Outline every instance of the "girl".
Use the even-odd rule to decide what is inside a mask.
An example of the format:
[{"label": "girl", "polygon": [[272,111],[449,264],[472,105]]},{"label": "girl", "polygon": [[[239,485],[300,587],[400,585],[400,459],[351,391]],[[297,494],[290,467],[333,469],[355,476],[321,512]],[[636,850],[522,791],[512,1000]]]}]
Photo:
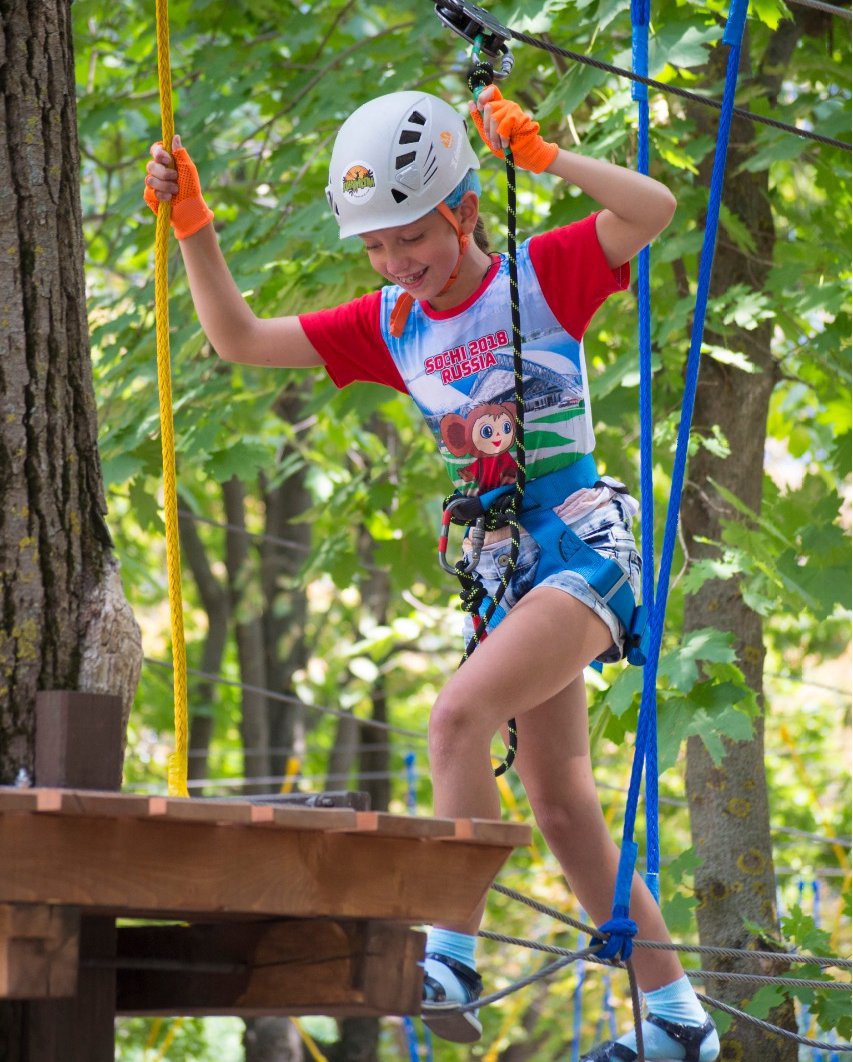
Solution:
[{"label": "girl", "polygon": [[[513,480],[514,411],[508,264],[505,256],[489,253],[478,220],[479,165],[461,117],[443,101],[422,91],[383,95],[359,108],[341,127],[332,152],[327,197],[342,236],[359,238],[384,288],[331,310],[271,319],[258,319],[238,292],[221,253],[195,168],[176,135],[170,156],[161,145],[152,146],[145,198],[156,212],[158,201],[172,200],[172,217],[201,325],[219,356],[228,361],[289,368],[324,365],[338,387],[359,380],[381,382],[412,396],[426,418],[457,488],[468,495]],[[516,765],[539,826],[579,900],[598,925],[608,918],[618,856],[598,803],[590,755],[583,669],[593,659],[614,660],[624,655],[628,632],[613,607],[583,576],[542,553],[534,538],[524,533],[516,569],[502,603],[507,615],[448,682],[430,714],[429,738],[436,816],[498,819],[501,811],[490,759],[491,738],[511,715],[517,718],[519,747]],[[470,110],[482,139],[499,158],[509,144],[518,166],[574,183],[602,208],[583,221],[525,241],[517,255],[523,336],[527,482],[592,468],[553,502],[558,518],[597,552],[619,565],[636,592],[640,566],[630,528],[636,505],[619,482],[596,477],[590,462],[594,444],[581,337],[606,297],[629,286],[629,260],[668,225],[675,209],[674,197],[662,184],[626,169],[563,150],[539,136],[539,126],[491,86]],[[637,949],[633,963],[649,1010],[644,1029],[646,1058],[709,1062],[719,1056],[719,1038],[672,952]],[[467,923],[431,928],[425,964],[425,1002],[470,1003],[481,993],[473,952],[482,908]],[[669,940],[659,908],[638,876],[634,877],[631,908],[642,938]],[[508,530],[488,532],[477,572],[490,592],[499,586],[509,553]],[[482,1032],[476,1013],[426,1016],[435,1033],[456,1042],[473,1042]],[[634,1032],[585,1056],[591,1062],[636,1059]]]}]

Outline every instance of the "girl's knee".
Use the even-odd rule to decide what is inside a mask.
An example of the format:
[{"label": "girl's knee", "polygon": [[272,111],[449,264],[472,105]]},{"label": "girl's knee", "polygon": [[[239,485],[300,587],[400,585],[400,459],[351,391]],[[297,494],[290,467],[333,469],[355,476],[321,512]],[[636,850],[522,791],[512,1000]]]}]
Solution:
[{"label": "girl's knee", "polygon": [[580,844],[590,844],[602,834],[609,836],[598,799],[594,796],[579,796],[566,792],[538,796],[528,794],[535,820],[549,847],[555,843],[574,839]]},{"label": "girl's knee", "polygon": [[[428,731],[431,756],[440,755],[444,752],[452,753],[454,749],[482,739],[482,726],[474,707],[455,695],[451,687],[441,692],[437,699],[430,715]],[[489,735],[484,738],[488,741]]]}]

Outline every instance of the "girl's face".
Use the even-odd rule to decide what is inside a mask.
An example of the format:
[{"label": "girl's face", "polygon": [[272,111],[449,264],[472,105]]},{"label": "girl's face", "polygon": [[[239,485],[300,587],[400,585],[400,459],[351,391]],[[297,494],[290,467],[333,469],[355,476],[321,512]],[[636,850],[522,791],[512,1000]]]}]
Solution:
[{"label": "girl's face", "polygon": [[391,227],[366,233],[361,236],[372,267],[388,281],[401,287],[419,300],[428,300],[436,296],[445,285],[458,259],[459,247],[457,236],[446,219],[434,210],[422,218],[407,225]]}]

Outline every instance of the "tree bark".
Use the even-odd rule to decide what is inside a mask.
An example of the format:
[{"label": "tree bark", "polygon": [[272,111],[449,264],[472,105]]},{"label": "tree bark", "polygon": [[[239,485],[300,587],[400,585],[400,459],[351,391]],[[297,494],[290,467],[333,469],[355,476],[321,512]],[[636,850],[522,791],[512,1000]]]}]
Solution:
[{"label": "tree bark", "polygon": [[[688,741],[686,783],[694,847],[703,862],[696,872],[697,918],[701,943],[737,948],[757,946],[745,922],[761,926],[770,940],[778,935],[774,869],[764,758],[764,720],[758,718],[750,741],[726,743],[725,760],[716,768],[698,737]],[[701,446],[691,460],[681,513],[685,548],[690,560],[719,555],[718,548],[699,539],[721,540],[723,519],[736,517],[713,486],[720,483],[757,513],[761,508],[767,416],[778,373],[771,351],[772,325],[767,321],[750,330],[735,328],[723,335],[707,329],[708,342],[745,353],[759,371],[751,374],[709,358],[703,360],[694,416],[694,433],[707,437],[716,424],[728,442],[729,454],[723,459]],[[717,244],[712,297],[739,283],[751,291],[762,291],[772,262],[775,237],[767,172],[751,173],[737,168],[754,150],[754,128],[744,122],[735,122],[729,156],[729,174],[738,171],[737,182],[728,181],[724,204],[746,224],[756,244],[754,253],[742,252],[722,232]],[[737,580],[710,580],[685,600],[685,632],[712,626],[732,633],[740,667],[763,707],[763,666],[765,653],[761,617],[745,605]],[[724,1037],[722,1058],[755,1062],[795,1062],[797,1046],[736,1020]],[[723,981],[708,986],[709,994],[739,1007],[744,992]],[[781,53],[790,52],[796,39],[785,24],[770,50],[776,71]],[[726,959],[708,961],[709,968],[725,971],[755,971],[755,963]],[[769,1020],[792,1030],[796,1028],[792,1004],[785,1004]],[[719,73],[725,58],[720,49],[712,66]],[[707,183],[711,159],[701,169]],[[707,132],[715,132],[706,119],[701,120]],[[749,80],[752,71],[745,70],[741,80]],[[766,89],[772,93],[776,88],[766,79]]]},{"label": "tree bark", "polygon": [[245,1062],[303,1062],[305,1055],[303,1044],[296,1027],[288,1018],[268,1017],[247,1019],[244,1037]]},{"label": "tree bark", "polygon": [[[307,597],[299,579],[299,574],[311,543],[311,525],[300,519],[311,506],[311,497],[305,482],[305,468],[300,464],[291,472],[283,471],[294,456],[294,448],[287,444],[282,447],[274,483],[262,478],[261,485],[266,514],[265,529],[269,538],[261,546],[261,574],[264,602],[263,626],[267,677],[270,690],[295,696],[293,674],[307,665],[309,653],[306,641]],[[284,777],[289,755],[304,752],[305,732],[304,712],[300,704],[270,700],[267,705],[273,774]],[[275,411],[285,423],[292,425],[299,420],[306,384],[291,384],[282,391],[275,404]],[[292,542],[293,546],[284,545],[283,541]]]},{"label": "tree bark", "polygon": [[32,772],[33,712],[36,690],[49,687],[120,693],[128,716],[141,662],[141,635],[122,594],[104,516],[105,506],[97,447],[97,425],[87,327],[73,61],[68,5],[61,2],[28,3],[7,1],[0,10],[0,109],[0,229],[3,251],[0,261],[0,529],[0,603],[0,782],[13,782],[21,769]]},{"label": "tree bark", "polygon": [[[193,575],[207,617],[208,627],[202,651],[200,671],[210,675],[219,674],[228,634],[231,609],[228,590],[215,575],[210,565],[206,551],[185,499],[181,499],[180,529],[182,553]],[[216,683],[211,679],[197,678],[194,683],[195,694],[190,699],[193,709],[190,720],[188,777],[190,781],[208,778],[208,754],[214,728],[216,695]]]},{"label": "tree bark", "polygon": [[[257,597],[255,573],[250,562],[250,548],[245,526],[245,486],[236,476],[222,485],[227,521],[234,529],[226,533],[226,564],[235,617],[235,630],[241,677],[243,683],[241,733],[244,751],[244,773],[247,779],[268,778],[270,774],[269,739],[265,689],[267,685],[260,601]],[[270,783],[260,783],[256,786],[247,785],[245,791],[263,791]]]},{"label": "tree bark", "polygon": [[[142,657],[140,631],[123,594],[105,518],[106,510],[97,445],[97,424],[87,323],[70,3],[65,0],[2,0],[0,7],[0,335],[0,785],[33,773],[36,692],[47,689],[110,693],[121,697],[125,724],[137,683]],[[0,1006],[0,1056],[9,1062],[44,1062],[31,1035],[34,1011],[29,1004]]]}]

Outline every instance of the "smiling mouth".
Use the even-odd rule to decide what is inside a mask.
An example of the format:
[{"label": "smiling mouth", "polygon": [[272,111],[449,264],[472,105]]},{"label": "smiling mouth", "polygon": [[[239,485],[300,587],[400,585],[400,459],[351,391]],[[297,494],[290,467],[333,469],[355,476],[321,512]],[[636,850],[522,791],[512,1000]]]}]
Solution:
[{"label": "smiling mouth", "polygon": [[400,286],[407,287],[411,287],[415,286],[423,279],[428,267],[426,267],[415,274],[411,274],[404,276],[395,276],[395,280]]}]

